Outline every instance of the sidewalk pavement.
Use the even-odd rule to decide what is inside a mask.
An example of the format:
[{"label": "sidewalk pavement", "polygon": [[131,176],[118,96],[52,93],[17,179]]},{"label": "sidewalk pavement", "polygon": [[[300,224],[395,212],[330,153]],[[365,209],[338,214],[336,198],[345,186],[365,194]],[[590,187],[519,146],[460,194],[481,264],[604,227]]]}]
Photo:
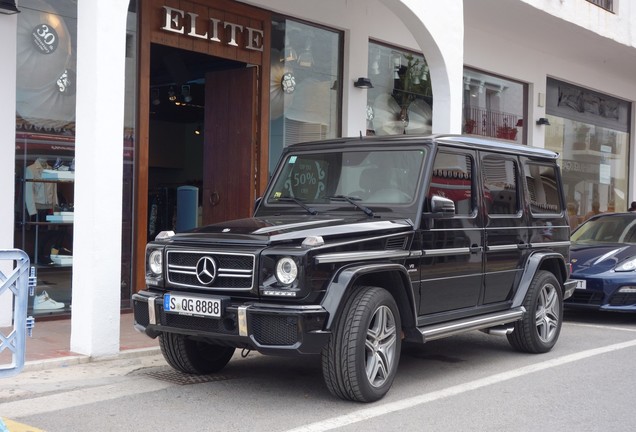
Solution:
[{"label": "sidewalk pavement", "polygon": [[133,329],[133,314],[124,312],[121,316],[120,339],[120,352],[116,355],[93,358],[70,351],[70,340],[71,324],[70,319],[36,322],[32,337],[26,339],[26,361],[21,373],[0,380],[0,431],[33,432],[40,430],[14,420],[28,415],[33,411],[33,401],[57,395],[62,401],[60,406],[66,406],[68,401],[64,399],[78,393],[81,400],[84,389],[99,387],[107,388],[117,383],[126,383],[136,371],[154,367],[167,367],[156,341]]},{"label": "sidewalk pavement", "polygon": [[[26,339],[26,360],[24,370],[28,370],[53,368],[62,364],[85,363],[91,361],[90,357],[70,351],[71,323],[70,319],[47,321],[36,321],[32,336]],[[120,352],[119,356],[131,357],[136,355],[159,354],[158,339],[151,339],[133,328],[133,313],[122,313],[120,325]]]}]

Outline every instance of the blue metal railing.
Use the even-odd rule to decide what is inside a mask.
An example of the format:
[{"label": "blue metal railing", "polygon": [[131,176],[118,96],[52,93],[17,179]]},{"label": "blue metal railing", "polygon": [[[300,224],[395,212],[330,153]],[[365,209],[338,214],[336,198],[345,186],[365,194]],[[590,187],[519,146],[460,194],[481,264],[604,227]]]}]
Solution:
[{"label": "blue metal railing", "polygon": [[0,378],[16,375],[23,369],[25,361],[26,341],[26,336],[31,334],[35,319],[27,316],[28,300],[29,296],[33,296],[36,284],[35,268],[31,267],[28,255],[21,250],[13,249],[11,250],[0,250],[0,261],[11,261],[13,269],[7,276],[0,268],[0,297],[9,291],[12,295],[12,309],[13,317],[11,330],[7,336],[0,331],[0,353],[8,349],[12,354],[10,364],[0,365]]}]

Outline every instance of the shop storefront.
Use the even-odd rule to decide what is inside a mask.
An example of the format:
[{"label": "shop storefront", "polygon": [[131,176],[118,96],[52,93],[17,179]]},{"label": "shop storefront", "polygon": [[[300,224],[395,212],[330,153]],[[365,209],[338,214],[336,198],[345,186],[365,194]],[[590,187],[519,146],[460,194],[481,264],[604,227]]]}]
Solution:
[{"label": "shop storefront", "polygon": [[[29,313],[37,318],[70,315],[72,304],[72,277],[73,265],[74,217],[77,60],[77,3],[69,0],[26,0],[21,2],[17,28],[17,60],[15,153],[14,246],[27,252],[37,271],[38,283],[35,296],[30,298]],[[133,243],[133,193],[135,113],[135,97],[127,97],[125,127],[121,135],[124,146],[122,226],[121,243],[122,260],[120,288],[123,308],[129,307],[132,284],[131,248]],[[135,20],[129,20],[127,31],[126,81],[132,90],[127,95],[134,95],[136,76]],[[136,8],[135,2],[131,2],[129,13],[134,16]]]},{"label": "shop storefront", "polygon": [[573,216],[570,220],[573,228],[591,215],[601,212],[626,211],[629,206],[629,176],[631,104],[623,100],[578,86],[553,79],[547,79],[547,103],[546,110],[550,124],[546,127],[546,147],[560,153],[560,161],[569,213]]},{"label": "shop storefront", "polygon": [[[126,33],[125,110],[123,146],[121,265],[120,296],[122,309],[128,309],[132,293],[144,284],[145,243],[162,230],[179,231],[227,219],[249,216],[254,200],[259,196],[283,148],[292,143],[343,136],[343,93],[349,86],[360,92],[350,96],[350,102],[362,96],[367,99],[367,134],[426,133],[432,131],[432,89],[429,65],[420,52],[368,39],[368,75],[376,86],[353,86],[344,77],[344,31],[230,0],[171,3],[160,0],[134,0],[129,3]],[[24,0],[18,20],[18,66],[15,171],[16,175],[14,246],[27,251],[38,270],[39,285],[29,312],[38,317],[69,315],[72,307],[76,130],[76,107],[78,10],[76,2],[65,0]]]},{"label": "shop storefront", "polygon": [[[453,0],[433,5],[426,2],[358,0],[323,2],[289,2],[285,0],[114,0],[101,11],[96,3],[67,0],[22,0],[17,16],[16,99],[15,121],[14,168],[13,216],[0,213],[1,221],[13,222],[13,246],[25,250],[38,268],[38,287],[30,311],[36,318],[73,315],[77,332],[82,352],[95,352],[95,341],[102,341],[101,326],[112,319],[112,314],[129,308],[132,294],[144,286],[145,243],[163,229],[183,230],[208,223],[249,215],[284,147],[296,142],[344,136],[465,132],[560,151],[568,198],[580,220],[598,204],[600,210],[624,210],[633,197],[633,180],[630,176],[632,104],[600,93],[621,94],[620,86],[628,87],[625,99],[634,100],[626,72],[619,71],[599,87],[592,80],[593,64],[584,70],[555,47],[538,52],[523,32],[508,38],[504,29],[489,21],[503,7],[507,14],[546,13],[524,2],[489,9],[481,16],[475,2]],[[96,33],[121,36],[117,44],[94,37]],[[550,79],[545,76],[567,77],[581,87]],[[98,348],[113,353],[114,340]],[[99,116],[84,115],[96,108],[102,108]],[[100,93],[112,84],[114,95]],[[87,148],[91,150],[89,159],[80,157]],[[521,61],[510,61],[513,52]]]}]

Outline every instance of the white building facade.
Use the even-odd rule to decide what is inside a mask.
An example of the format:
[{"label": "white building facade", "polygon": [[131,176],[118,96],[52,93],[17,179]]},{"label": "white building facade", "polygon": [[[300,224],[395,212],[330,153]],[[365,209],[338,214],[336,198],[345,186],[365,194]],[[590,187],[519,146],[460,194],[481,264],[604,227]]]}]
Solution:
[{"label": "white building facade", "polygon": [[[559,151],[569,204],[581,219],[597,204],[601,211],[623,211],[635,197],[633,103],[636,99],[636,37],[629,32],[636,19],[636,9],[627,0],[509,0],[328,0],[320,2],[279,0],[246,1],[202,0],[183,2],[168,0],[106,1],[20,0],[20,14],[0,14],[2,66],[0,76],[10,96],[0,108],[0,190],[13,205],[0,207],[0,248],[19,248],[27,251],[38,268],[40,284],[29,313],[37,316],[72,317],[71,350],[91,356],[115,354],[119,349],[119,313],[130,308],[131,294],[143,287],[144,244],[159,231],[177,226],[177,201],[190,203],[196,225],[248,214],[282,148],[292,142],[342,136],[435,133],[471,133]],[[9,304],[0,302],[0,317],[8,317]]]}]

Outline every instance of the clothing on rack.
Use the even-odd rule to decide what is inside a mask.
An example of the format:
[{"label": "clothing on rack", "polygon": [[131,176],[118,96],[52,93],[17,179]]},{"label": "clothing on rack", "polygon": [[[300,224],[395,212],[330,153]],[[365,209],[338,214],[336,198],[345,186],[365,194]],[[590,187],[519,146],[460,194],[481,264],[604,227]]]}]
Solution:
[{"label": "clothing on rack", "polygon": [[[38,210],[43,210],[52,209],[58,204],[57,189],[56,183],[52,182],[30,182],[26,181],[24,187],[24,200],[27,211],[30,216],[37,214]],[[44,169],[51,169],[51,167],[44,158],[37,158],[34,163],[26,167],[24,175],[25,180],[38,180],[42,179],[42,173]]]}]

